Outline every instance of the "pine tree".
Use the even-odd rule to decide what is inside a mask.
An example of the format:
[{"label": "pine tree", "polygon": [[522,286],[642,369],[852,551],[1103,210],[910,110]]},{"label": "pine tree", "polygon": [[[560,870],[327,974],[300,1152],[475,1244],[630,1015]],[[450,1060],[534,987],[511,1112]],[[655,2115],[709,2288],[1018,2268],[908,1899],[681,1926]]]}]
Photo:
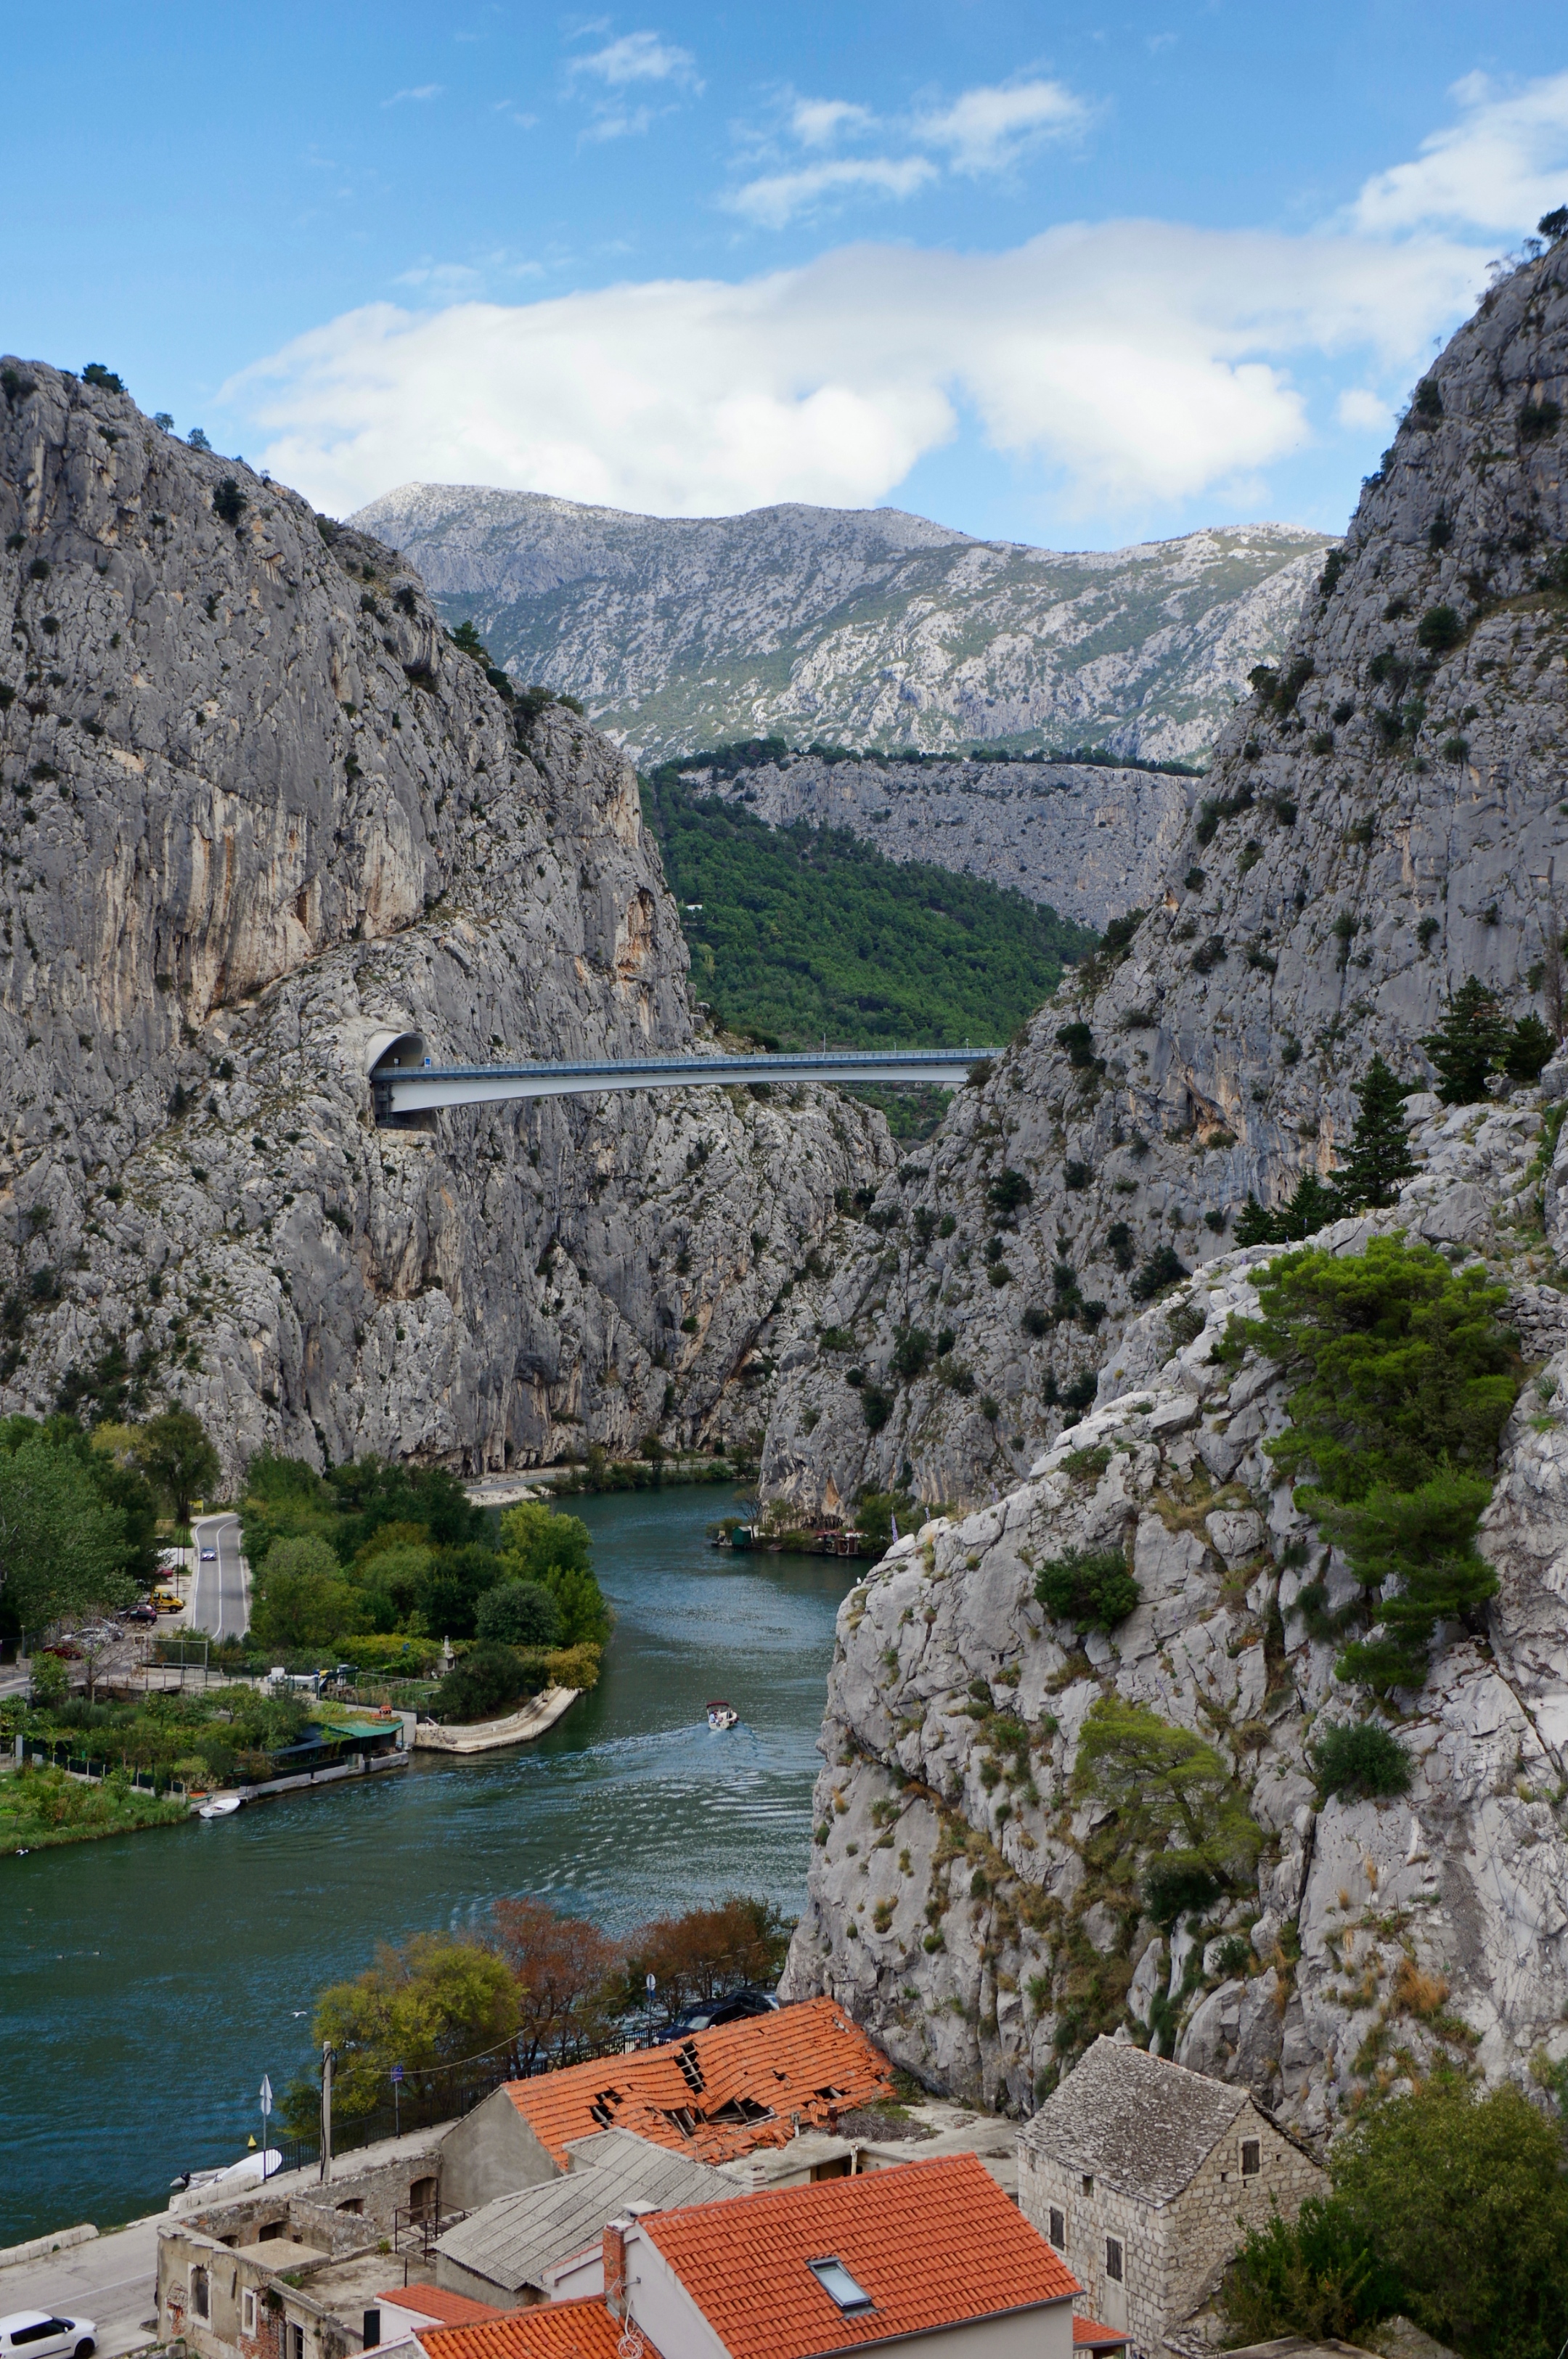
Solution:
[{"label": "pine tree", "polygon": [[1238,1246],[1247,1247],[1281,1241],[1275,1215],[1264,1208],[1253,1195],[1249,1194],[1238,1218],[1235,1232],[1235,1242]]},{"label": "pine tree", "polygon": [[1317,1233],[1341,1216],[1343,1208],[1332,1185],[1325,1183],[1314,1169],[1309,1169],[1302,1175],[1288,1203],[1274,1213],[1278,1234],[1284,1242],[1299,1242]]},{"label": "pine tree", "polygon": [[1472,974],[1450,1000],[1438,1030],[1422,1041],[1439,1074],[1438,1096],[1446,1104],[1472,1103],[1485,1096],[1487,1074],[1507,1065],[1512,1038],[1495,994]]},{"label": "pine tree", "polygon": [[1513,1026],[1505,1061],[1507,1071],[1515,1082],[1526,1085],[1534,1083],[1555,1051],[1556,1042],[1552,1032],[1537,1015],[1530,1011]]},{"label": "pine tree", "polygon": [[1336,1188],[1346,1212],[1386,1207],[1397,1201],[1400,1183],[1414,1175],[1416,1168],[1410,1147],[1401,1105],[1405,1089],[1380,1055],[1376,1055],[1355,1092],[1360,1106],[1346,1158],[1336,1177]]}]

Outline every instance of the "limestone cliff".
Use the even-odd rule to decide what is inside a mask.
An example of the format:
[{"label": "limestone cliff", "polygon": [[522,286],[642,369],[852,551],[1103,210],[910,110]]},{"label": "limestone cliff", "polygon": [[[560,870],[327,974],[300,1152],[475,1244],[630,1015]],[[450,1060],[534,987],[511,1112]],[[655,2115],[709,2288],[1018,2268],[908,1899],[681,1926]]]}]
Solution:
[{"label": "limestone cliff", "polygon": [[[809,1905],[793,1945],[785,1988],[830,1991],[917,2075],[970,2099],[1026,2112],[1098,2029],[1147,2039],[1202,2071],[1243,2081],[1300,2132],[1330,2134],[1375,2075],[1423,2074],[1437,2059],[1524,2086],[1568,2055],[1568,1833],[1563,1811],[1568,1743],[1568,1297],[1534,1281],[1520,1254],[1510,1311],[1529,1359],[1544,1364],[1507,1427],[1482,1544],[1499,1578],[1482,1631],[1448,1630],[1422,1692],[1405,1699],[1399,1736],[1414,1761],[1411,1791],[1396,1800],[1318,1800],[1308,1745],[1366,1702],[1334,1678],[1335,1644],[1315,1641],[1297,1603],[1311,1564],[1336,1603],[1354,1586],[1336,1553],[1323,1573],[1317,1538],[1264,1451],[1284,1422],[1284,1383],[1269,1361],[1213,1357],[1231,1313],[1250,1314],[1260,1250],[1231,1253],[1126,1332],[1097,1406],[999,1503],[906,1536],[841,1608],[816,1795]],[[1265,1838],[1254,1891],[1156,1928],[1108,1868],[1104,1806],[1070,1791],[1081,1728],[1104,1694],[1139,1704],[1217,1748]],[[1539,1093],[1524,1091],[1501,1106],[1448,1110],[1422,1096],[1410,1103],[1422,1169],[1396,1211],[1340,1223],[1318,1241],[1344,1255],[1394,1229],[1503,1261],[1541,1180]],[[1129,1537],[1141,1602],[1115,1632],[1078,1637],[1035,1600],[1037,1570],[1072,1549],[1118,1549]],[[1553,1245],[1568,1242],[1554,1191]]]},{"label": "limestone cliff", "polygon": [[1352,1086],[1377,1049],[1415,1082],[1429,1071],[1418,1042],[1468,973],[1493,984],[1515,1016],[1533,1005],[1554,1022],[1565,906],[1553,864],[1568,848],[1563,721],[1568,711],[1568,513],[1562,468],[1568,383],[1568,246],[1560,245],[1498,284],[1435,363],[1320,580],[1292,647],[1228,726],[1161,891],[1124,947],[1081,970],[1024,1029],[984,1084],[960,1093],[940,1133],[884,1187],[860,1252],[834,1280],[816,1339],[805,1338],[770,1425],[764,1475],[772,1489],[806,1503],[902,1478],[927,1500],[974,1501],[1016,1481],[1116,1349],[1141,1288],[1224,1254],[1236,1209],[1249,1190],[1272,1201],[1308,1166],[1327,1169],[1354,1114]]},{"label": "limestone cliff", "polygon": [[698,768],[682,775],[748,807],[773,826],[800,822],[849,829],[894,860],[932,862],[1011,889],[1098,929],[1159,888],[1202,789],[1198,779],[1130,767],[996,761],[827,761],[807,755],[793,755],[726,778]]},{"label": "limestone cliff", "polygon": [[381,543],[330,526],[284,487],[167,439],[119,390],[16,359],[0,365],[0,590],[12,621],[0,668],[0,1410],[181,1397],[207,1417],[231,1467],[262,1443],[318,1457],[370,1449],[432,1455],[472,1468],[549,1458],[574,1445],[732,1438],[761,1424],[777,1306],[831,1264],[839,1201],[890,1168],[881,1119],[829,1096],[786,1104],[710,1092],[446,1114],[430,1135],[373,1130],[364,1071],[375,1031],[418,1028],[438,1058],[614,1056],[690,1044],[685,948],[624,759],[561,707],[529,723],[446,638],[416,575]]}]

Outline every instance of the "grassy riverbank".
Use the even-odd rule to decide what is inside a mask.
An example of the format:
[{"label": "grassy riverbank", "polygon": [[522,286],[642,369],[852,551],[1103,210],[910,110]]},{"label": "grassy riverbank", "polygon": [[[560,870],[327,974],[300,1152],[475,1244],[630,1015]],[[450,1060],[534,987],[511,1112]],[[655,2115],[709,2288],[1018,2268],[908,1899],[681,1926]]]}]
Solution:
[{"label": "grassy riverbank", "polygon": [[185,1821],[189,1807],[182,1798],[155,1795],[133,1788],[125,1778],[113,1776],[92,1785],[51,1767],[36,1769],[27,1766],[0,1777],[0,1855],[87,1841]]}]

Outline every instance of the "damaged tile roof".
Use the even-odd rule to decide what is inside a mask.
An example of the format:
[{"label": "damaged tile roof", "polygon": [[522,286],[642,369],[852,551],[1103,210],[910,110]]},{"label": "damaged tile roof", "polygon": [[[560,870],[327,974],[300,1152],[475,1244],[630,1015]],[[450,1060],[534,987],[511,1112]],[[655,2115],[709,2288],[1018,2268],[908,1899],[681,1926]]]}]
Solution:
[{"label": "damaged tile roof", "polygon": [[[419,2338],[428,2359],[618,2359],[622,2330],[598,2297],[529,2307],[508,2314],[491,2324],[423,2331]],[[643,2336],[644,2359],[660,2359],[660,2354]]]},{"label": "damaged tile roof", "polygon": [[505,2085],[507,2096],[558,2165],[566,2167],[568,2145],[600,2129],[622,2128],[713,2165],[787,2142],[796,2127],[824,2127],[844,2108],[888,2099],[893,2093],[889,2061],[833,1999],[824,1997],[782,2007],[777,2012],[693,2035],[683,2042],[596,2060]]},{"label": "damaged tile roof", "polygon": [[1214,2080],[1102,2035],[1020,2132],[1020,2147],[1076,2173],[1094,2174],[1120,2193],[1162,2204],[1177,2197],[1240,2114],[1253,2110],[1248,2090]]},{"label": "damaged tile roof", "polygon": [[[734,2359],[804,2359],[1069,2299],[1082,2289],[1061,2258],[1025,2220],[974,2156],[962,2156],[748,2197],[740,2202],[649,2215],[638,2223]],[[809,2266],[832,2256],[871,2299],[866,2309],[842,2309]]]}]

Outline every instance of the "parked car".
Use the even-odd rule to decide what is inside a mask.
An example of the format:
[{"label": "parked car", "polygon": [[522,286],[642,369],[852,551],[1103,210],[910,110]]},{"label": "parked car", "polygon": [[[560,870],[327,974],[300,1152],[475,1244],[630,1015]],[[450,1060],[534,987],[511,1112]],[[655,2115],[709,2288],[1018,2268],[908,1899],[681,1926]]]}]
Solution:
[{"label": "parked car", "polygon": [[158,1614],[176,1613],[183,1610],[185,1601],[175,1592],[160,1588],[152,1593],[151,1603]]},{"label": "parked car", "polygon": [[44,1654],[50,1655],[66,1661],[82,1660],[82,1649],[71,1640],[62,1639],[38,1650]]},{"label": "parked car", "polygon": [[749,2019],[778,2009],[778,2000],[773,1994],[752,1986],[742,1986],[710,2001],[698,2003],[684,2011],[671,2025],[654,2034],[654,2044],[666,2044],[726,2024]]},{"label": "parked car", "polygon": [[95,2348],[96,2328],[92,2320],[33,2310],[17,2311],[0,2318],[0,2354],[25,2354],[27,2359],[60,2359],[60,2354],[69,2354],[69,2359],[89,2359]]},{"label": "parked car", "polygon": [[144,1599],[132,1605],[123,1609],[120,1617],[124,1623],[142,1624],[156,1623],[157,1616],[157,1610],[148,1601]]}]

